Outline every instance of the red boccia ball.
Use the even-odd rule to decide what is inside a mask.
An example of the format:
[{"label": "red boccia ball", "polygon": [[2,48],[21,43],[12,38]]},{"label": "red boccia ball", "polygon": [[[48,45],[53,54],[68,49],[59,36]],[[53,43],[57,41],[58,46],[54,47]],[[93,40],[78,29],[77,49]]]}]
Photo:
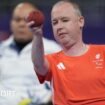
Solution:
[{"label": "red boccia ball", "polygon": [[43,24],[45,19],[44,14],[40,11],[34,11],[30,12],[26,19],[27,22],[34,21],[36,23],[31,26],[32,27],[37,27],[42,25]]}]

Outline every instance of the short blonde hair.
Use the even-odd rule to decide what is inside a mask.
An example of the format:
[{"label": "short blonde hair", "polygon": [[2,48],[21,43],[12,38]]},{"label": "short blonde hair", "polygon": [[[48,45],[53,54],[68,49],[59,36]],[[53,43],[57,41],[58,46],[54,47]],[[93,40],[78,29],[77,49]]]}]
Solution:
[{"label": "short blonde hair", "polygon": [[59,5],[64,3],[68,3],[72,5],[75,10],[75,11],[78,16],[82,16],[82,12],[79,5],[76,3],[72,1],[68,0],[61,0],[57,2],[53,7],[57,5]]}]

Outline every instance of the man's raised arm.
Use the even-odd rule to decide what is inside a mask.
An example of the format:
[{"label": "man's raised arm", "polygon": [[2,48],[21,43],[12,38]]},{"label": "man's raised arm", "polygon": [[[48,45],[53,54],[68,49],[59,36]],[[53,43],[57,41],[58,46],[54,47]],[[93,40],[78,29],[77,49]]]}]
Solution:
[{"label": "man's raised arm", "polygon": [[[47,59],[45,59],[44,54],[44,48],[42,38],[43,36],[42,27],[34,27],[33,29],[32,27],[33,36],[32,51],[32,59],[36,73],[37,73],[44,76],[44,74],[45,76],[48,71],[49,65]],[[30,23],[29,24],[29,25],[33,23],[32,22]]]}]

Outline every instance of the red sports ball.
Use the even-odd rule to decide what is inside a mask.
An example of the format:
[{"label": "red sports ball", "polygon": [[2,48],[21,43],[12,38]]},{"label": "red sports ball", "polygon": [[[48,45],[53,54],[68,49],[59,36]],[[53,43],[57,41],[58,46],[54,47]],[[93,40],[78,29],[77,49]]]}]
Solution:
[{"label": "red sports ball", "polygon": [[33,21],[36,23],[31,26],[32,27],[36,27],[41,26],[44,22],[45,18],[43,13],[40,11],[32,11],[32,13],[31,11],[27,17],[26,21],[28,22]]}]

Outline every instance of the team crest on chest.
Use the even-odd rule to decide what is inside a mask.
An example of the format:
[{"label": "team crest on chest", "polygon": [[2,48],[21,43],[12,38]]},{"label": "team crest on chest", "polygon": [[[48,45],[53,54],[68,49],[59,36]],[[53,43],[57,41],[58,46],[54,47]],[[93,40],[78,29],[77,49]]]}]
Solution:
[{"label": "team crest on chest", "polygon": [[95,68],[103,68],[104,66],[104,59],[102,54],[100,53],[96,53],[98,54],[95,54],[93,62],[95,64]]}]

